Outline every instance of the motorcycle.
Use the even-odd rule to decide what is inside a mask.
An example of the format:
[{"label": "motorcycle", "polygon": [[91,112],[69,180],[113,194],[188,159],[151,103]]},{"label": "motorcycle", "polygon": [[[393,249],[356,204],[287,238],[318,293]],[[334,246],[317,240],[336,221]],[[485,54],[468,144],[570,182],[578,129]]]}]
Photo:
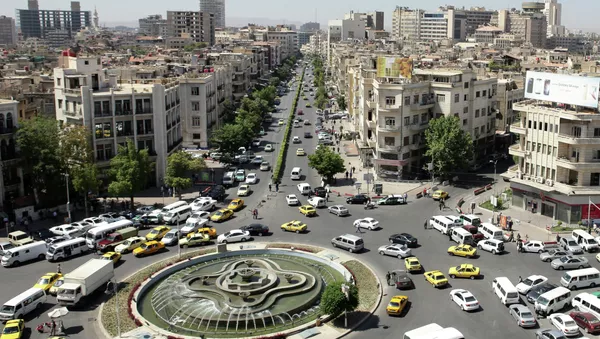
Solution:
[{"label": "motorcycle", "polygon": [[364,207],[365,210],[370,209],[374,209],[375,207],[375,203],[373,202],[369,202],[365,204]]}]

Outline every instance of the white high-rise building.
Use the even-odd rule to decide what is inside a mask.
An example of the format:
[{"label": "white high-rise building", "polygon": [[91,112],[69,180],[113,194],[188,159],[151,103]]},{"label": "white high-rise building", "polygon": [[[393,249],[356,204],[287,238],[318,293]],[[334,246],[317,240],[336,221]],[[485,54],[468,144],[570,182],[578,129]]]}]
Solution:
[{"label": "white high-rise building", "polygon": [[561,25],[562,5],[556,0],[545,0],[543,13],[546,17],[547,25],[547,36],[565,36],[565,27]]},{"label": "white high-rise building", "polygon": [[225,12],[225,0],[200,0],[200,11],[203,12],[214,13],[214,22],[216,28],[222,28],[226,27]]}]

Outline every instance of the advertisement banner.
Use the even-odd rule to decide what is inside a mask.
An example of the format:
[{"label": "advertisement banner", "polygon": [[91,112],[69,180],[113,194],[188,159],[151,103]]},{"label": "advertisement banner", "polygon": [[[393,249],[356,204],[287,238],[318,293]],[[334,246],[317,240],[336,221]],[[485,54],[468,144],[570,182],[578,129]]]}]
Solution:
[{"label": "advertisement banner", "polygon": [[578,76],[540,72],[528,71],[526,76],[525,89],[525,98],[531,99],[548,101],[594,108],[598,108],[598,99],[600,83],[600,78]]},{"label": "advertisement banner", "polygon": [[391,57],[377,57],[377,77],[391,77],[396,78],[401,77],[409,79],[412,77],[413,65],[413,60],[409,58]]}]

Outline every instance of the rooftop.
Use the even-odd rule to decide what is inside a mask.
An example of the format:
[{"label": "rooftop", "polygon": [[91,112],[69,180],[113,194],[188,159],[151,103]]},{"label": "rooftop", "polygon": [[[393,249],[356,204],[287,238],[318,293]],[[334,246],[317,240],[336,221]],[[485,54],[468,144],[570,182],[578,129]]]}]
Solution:
[{"label": "rooftop", "polygon": [[476,29],[477,32],[502,32],[503,30],[495,26],[484,26]]}]

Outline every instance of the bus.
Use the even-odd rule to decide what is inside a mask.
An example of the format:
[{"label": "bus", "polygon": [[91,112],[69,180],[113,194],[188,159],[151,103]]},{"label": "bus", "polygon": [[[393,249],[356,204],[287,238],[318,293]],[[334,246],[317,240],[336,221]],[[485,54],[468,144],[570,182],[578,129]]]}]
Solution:
[{"label": "bus", "polygon": [[132,221],[128,220],[121,220],[105,225],[95,227],[87,231],[86,236],[86,242],[87,246],[91,249],[95,249],[99,242],[104,239],[110,234],[127,227],[133,226]]}]

